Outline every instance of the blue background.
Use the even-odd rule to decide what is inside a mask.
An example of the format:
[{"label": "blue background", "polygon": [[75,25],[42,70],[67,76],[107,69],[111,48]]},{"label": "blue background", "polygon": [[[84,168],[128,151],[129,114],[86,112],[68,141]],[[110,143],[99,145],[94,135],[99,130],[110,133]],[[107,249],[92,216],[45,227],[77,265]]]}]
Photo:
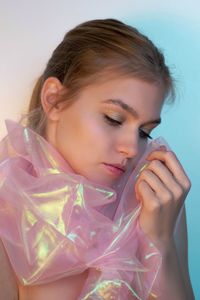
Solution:
[{"label": "blue background", "polygon": [[131,24],[135,25],[151,38],[164,52],[168,65],[171,66],[171,70],[176,82],[176,102],[171,105],[166,105],[162,114],[162,124],[154,132],[153,136],[162,135],[168,142],[171,147],[175,152],[183,165],[192,183],[192,188],[187,198],[186,205],[188,225],[189,245],[189,263],[191,279],[195,293],[196,299],[200,299],[199,277],[200,259],[199,255],[200,221],[199,210],[200,212],[200,198],[199,194],[200,178],[199,171],[200,173],[200,96],[199,92],[200,80],[200,42],[199,37],[200,30],[182,19],[175,18],[173,15],[160,15],[157,17],[148,15],[139,18],[135,18],[133,23],[129,17],[127,21]]}]

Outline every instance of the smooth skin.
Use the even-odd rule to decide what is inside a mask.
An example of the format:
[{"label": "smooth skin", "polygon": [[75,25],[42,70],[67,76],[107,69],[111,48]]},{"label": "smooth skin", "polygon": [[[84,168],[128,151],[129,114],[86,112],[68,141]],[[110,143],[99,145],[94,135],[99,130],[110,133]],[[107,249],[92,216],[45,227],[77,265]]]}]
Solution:
[{"label": "smooth skin", "polygon": [[[158,284],[162,295],[161,300],[174,299],[187,300],[194,299],[194,297],[189,278],[187,262],[187,234],[185,208],[183,207],[185,199],[191,186],[190,182],[175,154],[171,151],[165,151],[163,148],[162,151],[153,151],[147,158],[149,161],[148,167],[141,173],[136,185],[136,193],[137,197],[142,203],[142,208],[140,216],[140,226],[161,252],[163,257],[160,282]],[[175,236],[174,234],[176,222],[182,207],[183,209]],[[180,242],[180,236],[182,240],[182,245]]]},{"label": "smooth skin", "polygon": [[[57,96],[63,89],[62,84],[54,77],[48,78],[44,84],[41,96],[42,104],[47,116],[46,138],[61,154],[67,161],[75,172],[84,176],[93,182],[112,187],[119,178],[105,167],[105,163],[114,164],[118,163],[126,165],[127,170],[130,166],[136,166],[138,160],[145,150],[150,133],[159,123],[160,116],[164,97],[162,85],[157,83],[149,83],[133,77],[122,77],[111,74],[108,79],[105,73],[105,81],[94,83],[84,88],[76,98],[72,105],[66,109],[62,103],[51,109],[53,103],[57,101]],[[138,200],[143,204],[139,220],[141,228],[160,250],[163,256],[163,262],[161,270],[161,280],[158,284],[162,294],[161,300],[190,300],[194,299],[189,277],[187,259],[187,234],[184,201],[190,188],[190,182],[181,165],[173,152],[162,149],[151,153],[148,158],[150,164],[139,176],[136,186],[136,193]],[[20,300],[49,300],[53,299],[66,300],[70,296],[70,300],[75,300],[87,276],[87,270],[85,273],[48,284],[34,287],[22,287],[19,283]],[[0,261],[4,259],[0,250]],[[10,287],[16,291],[13,282]],[[7,267],[5,267],[3,274],[7,273]],[[178,214],[180,219],[176,226]],[[6,300],[17,299],[13,297]]]}]

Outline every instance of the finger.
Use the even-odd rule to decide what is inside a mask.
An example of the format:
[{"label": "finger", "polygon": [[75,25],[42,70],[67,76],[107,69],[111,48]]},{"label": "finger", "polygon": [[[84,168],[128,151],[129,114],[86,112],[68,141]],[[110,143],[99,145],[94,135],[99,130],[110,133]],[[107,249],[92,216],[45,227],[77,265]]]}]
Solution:
[{"label": "finger", "polygon": [[169,189],[174,196],[175,199],[180,199],[184,193],[184,189],[182,187],[177,181],[169,170],[161,161],[157,160],[154,160],[149,163],[147,168],[152,171],[155,175],[157,175],[164,185],[165,186]]},{"label": "finger", "polygon": [[144,181],[150,186],[151,190],[153,190],[160,202],[163,203],[170,201],[171,201],[174,199],[173,194],[163,183],[159,178],[159,177],[152,172],[152,171],[147,168],[141,174],[138,180],[139,181]]},{"label": "finger", "polygon": [[169,170],[173,175],[176,179],[179,184],[185,189],[189,189],[191,184],[180,162],[176,156],[174,152],[170,151],[154,151],[150,153],[147,158],[148,161],[153,161],[151,160],[156,159],[161,161],[166,165]]},{"label": "finger", "polygon": [[173,174],[172,173],[165,164],[161,161],[157,159],[153,159],[153,160],[149,162],[147,168],[156,174],[161,180],[164,184],[169,183],[169,185],[171,185],[175,182],[173,181],[176,180]]},{"label": "finger", "polygon": [[150,211],[154,211],[156,209],[160,208],[160,204],[159,200],[156,196],[154,191],[153,191],[149,185],[149,184],[142,180],[138,183],[137,189],[138,194],[142,201],[142,206],[146,209]]},{"label": "finger", "polygon": [[163,162],[159,161],[161,160],[154,159],[148,164],[147,168],[160,178],[160,179],[163,183],[165,185],[169,188],[171,187],[171,189],[175,188],[177,184],[178,186],[179,184],[176,179]]}]

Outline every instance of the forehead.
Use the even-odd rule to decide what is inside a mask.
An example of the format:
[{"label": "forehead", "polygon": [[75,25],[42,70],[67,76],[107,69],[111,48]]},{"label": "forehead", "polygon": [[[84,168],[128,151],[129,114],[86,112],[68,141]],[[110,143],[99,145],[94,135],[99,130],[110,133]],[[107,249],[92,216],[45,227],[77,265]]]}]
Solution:
[{"label": "forehead", "polygon": [[122,101],[127,105],[134,108],[137,112],[139,116],[143,116],[145,114],[155,115],[159,115],[164,101],[164,89],[161,83],[153,82],[152,83],[133,77],[108,77],[110,76],[104,78],[104,80],[92,83],[83,89],[78,97],[80,105],[87,105],[88,109],[95,106],[101,106],[110,105],[109,99],[118,100]]}]

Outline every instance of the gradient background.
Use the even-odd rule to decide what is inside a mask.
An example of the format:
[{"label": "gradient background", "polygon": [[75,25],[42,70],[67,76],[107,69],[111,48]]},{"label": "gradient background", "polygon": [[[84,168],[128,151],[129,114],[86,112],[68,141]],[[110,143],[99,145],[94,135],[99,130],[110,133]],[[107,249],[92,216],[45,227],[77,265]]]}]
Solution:
[{"label": "gradient background", "polygon": [[200,87],[200,2],[196,0],[170,0],[166,1],[150,0],[125,0],[121,1],[113,0],[72,0],[36,0],[32,1],[18,0],[0,0],[0,136],[5,135],[4,119],[8,118],[18,120],[21,113],[25,112],[34,83],[42,71],[53,50],[61,40],[67,30],[84,21],[97,18],[117,18],[134,26],[148,36],[163,50],[168,64],[171,68],[173,75],[176,80],[177,92],[177,99],[174,105],[165,107],[162,117],[164,123],[153,133],[154,138],[160,135],[164,136],[181,161],[193,184],[191,191],[187,199],[186,204],[188,222],[189,244],[189,263],[191,278],[196,298],[200,300],[199,276],[200,260],[199,248],[200,230],[200,218],[199,214],[200,206],[199,185],[198,185],[200,166]]}]

